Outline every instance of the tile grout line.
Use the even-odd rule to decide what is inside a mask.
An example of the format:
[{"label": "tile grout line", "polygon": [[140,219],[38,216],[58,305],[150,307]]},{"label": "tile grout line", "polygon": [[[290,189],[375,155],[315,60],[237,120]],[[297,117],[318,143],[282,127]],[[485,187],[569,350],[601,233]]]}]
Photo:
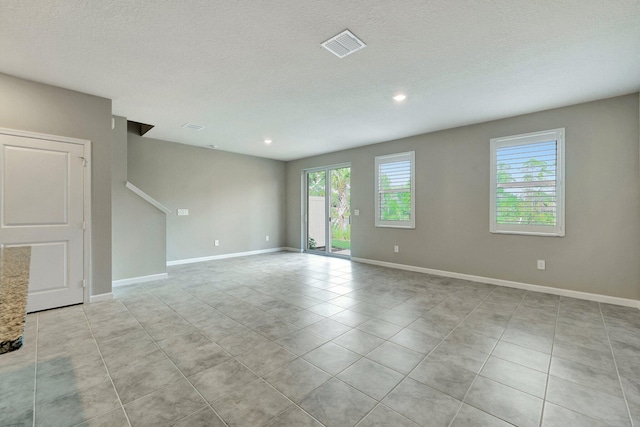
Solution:
[{"label": "tile grout line", "polygon": [[[360,355],[359,353],[355,353],[361,356],[358,360],[352,363],[336,375],[335,378],[339,380],[348,386],[353,388],[371,398],[377,401],[373,408],[366,413],[355,425],[354,427],[356,427],[361,424],[363,420],[379,407],[382,403],[382,401],[398,387],[400,383],[402,383],[419,364],[427,358],[429,354],[435,350],[446,338],[446,337],[441,340],[438,344],[423,356],[420,360],[409,372],[405,374],[371,359],[367,359],[386,368],[390,369],[404,376],[403,378],[386,394],[379,400],[369,395],[346,383],[337,377],[341,373],[348,369],[356,363],[363,359],[367,358],[366,356],[385,343],[390,343],[404,348],[409,350],[416,351],[409,348],[393,342],[389,340],[404,330],[411,324],[417,320],[422,317],[420,316],[406,326],[402,327],[402,329],[387,339],[385,339],[383,343],[371,350],[365,355]],[[392,408],[386,407],[399,415],[414,423],[414,421],[402,414],[396,411]],[[436,308],[434,307],[426,312],[428,312]],[[445,302],[448,298],[440,302],[442,303]],[[373,317],[372,317],[372,319],[378,319]],[[358,329],[355,327],[351,329]],[[333,344],[340,345],[335,343]],[[399,305],[403,303],[397,304]]]},{"label": "tile grout line", "polygon": [[[321,423],[314,417],[306,411],[295,402],[285,395],[278,390],[261,376],[252,370],[242,362],[235,356],[230,353],[226,350],[231,356],[231,358],[240,364],[253,374],[256,375],[257,379],[263,382],[283,396],[293,404],[313,419],[319,423],[324,426],[325,425]],[[169,360],[173,363],[176,368],[191,385],[201,397],[214,412],[224,423],[224,424],[228,426],[228,424],[212,406],[210,402],[199,392],[195,386],[184,374],[175,364],[168,354],[166,353],[162,347],[158,346],[165,354]],[[195,328],[198,332],[202,334],[198,328],[186,319],[165,302],[159,298],[154,294],[147,290],[148,293],[154,298],[155,298],[170,309],[186,322]],[[288,409],[290,405],[270,419],[267,422],[278,417]],[[296,359],[293,359],[291,362],[297,359],[305,360],[299,356],[291,352],[290,353],[295,355]],[[123,304],[127,309],[132,316],[140,323],[135,316],[129,311],[127,306]],[[147,331],[147,334],[151,337],[153,341],[157,344],[157,342]],[[197,299],[208,305],[205,301],[201,300],[197,297],[193,296]],[[179,421],[193,414],[190,414],[176,421]],[[219,345],[214,341],[207,337],[210,341],[217,345]],[[283,365],[271,371],[273,372],[285,365]],[[227,314],[220,312],[224,315],[230,318]],[[142,324],[140,324],[142,328],[146,331],[146,330]],[[254,332],[252,328],[247,328]],[[272,339],[270,342],[276,343]],[[241,387],[243,388],[249,384],[244,384],[246,385]],[[212,308],[217,310],[215,307],[211,306]],[[282,347],[285,351],[289,351],[288,350],[287,350]],[[192,295],[187,292],[184,292],[190,295]],[[226,395],[222,397],[220,398],[226,397]]]},{"label": "tile grout line", "polygon": [[[258,379],[262,381],[272,388],[277,392],[283,396],[288,400],[294,405],[308,415],[313,419],[318,422],[322,425],[324,426],[324,424],[322,423],[310,414],[295,402],[285,395],[278,390],[261,376],[259,375],[248,367],[234,356],[232,354],[232,358],[252,373],[258,377]],[[158,297],[149,290],[143,287],[151,296],[159,301],[166,306],[175,313],[186,322],[193,326],[193,327],[201,333],[198,328],[186,319],[179,313],[176,311],[164,301]],[[226,425],[226,422],[213,408],[210,403],[206,400],[189,380],[185,377],[187,380],[201,396],[205,402],[207,402],[211,408],[219,417]],[[189,292],[182,290],[186,293],[193,296],[195,298],[208,305],[214,309],[218,311],[220,311],[218,309],[212,306],[205,301],[196,296],[189,293]],[[352,387],[341,380],[335,376],[327,372],[328,375],[330,375],[332,378],[337,380],[349,387]],[[290,352],[296,356],[296,359],[300,359],[310,364],[315,367],[316,366],[307,361],[300,356],[294,353]],[[271,418],[268,421],[276,418],[286,411],[288,407],[282,411]],[[134,314],[129,311],[127,306],[124,303],[123,305],[136,320],[139,324],[140,323],[135,316]],[[328,340],[328,341],[324,343],[319,346],[313,348],[308,352],[312,351],[325,344],[332,341],[333,340]],[[366,356],[364,356],[357,353],[355,353],[362,357],[357,361],[359,361],[360,360]],[[250,328],[243,324],[243,326],[247,327],[251,331],[255,332],[254,330]],[[268,340],[271,342],[277,345],[279,345],[273,340]],[[272,372],[274,372],[278,369],[285,365],[283,365],[273,370]],[[234,320],[223,312],[220,312],[224,315]],[[228,294],[224,291],[220,291],[228,295],[233,296],[233,295]],[[324,372],[326,372],[327,371],[322,370],[322,368],[316,367]],[[177,369],[184,375],[180,369],[176,366]],[[324,316],[323,315],[324,319],[328,319],[329,317]],[[151,337],[154,342],[156,342],[156,340],[152,337]],[[355,360],[350,366],[357,362]],[[311,391],[307,394],[307,395],[314,391],[315,389]],[[284,347],[280,346],[281,347],[286,351],[289,351],[285,349],[284,348]],[[141,325],[145,331],[147,330]],[[211,341],[215,343],[214,341],[209,338]],[[170,360],[170,358],[165,352],[165,353]],[[277,318],[279,317],[277,316],[273,316]],[[314,335],[316,335],[310,332],[308,332]],[[240,299],[238,299],[242,301],[244,300]],[[305,328],[301,328],[300,330],[301,330]],[[163,352],[165,351],[162,348]],[[172,359],[171,362],[173,363]],[[190,413],[188,416],[191,415]],[[354,329],[356,328],[351,328]],[[305,353],[306,354],[309,352]],[[291,362],[286,362],[289,363]],[[349,367],[345,368],[346,369]],[[316,389],[318,388],[317,386]]]},{"label": "tile grout line", "polygon": [[[406,380],[414,369],[422,363],[467,319],[477,308],[481,304],[488,299],[491,294],[498,288],[495,286],[473,309],[435,346],[406,374],[404,376],[389,392],[382,397],[374,407],[361,418],[356,425],[360,424],[365,418],[379,406],[381,405],[383,400],[393,392],[402,382]],[[455,295],[451,295],[426,312],[428,313],[454,296]],[[404,331],[410,324],[415,322],[415,321],[403,328]],[[459,410],[464,402],[461,402]],[[433,388],[425,384],[428,388]],[[448,394],[444,393],[445,395],[449,396]],[[458,412],[456,414],[452,420],[454,419]],[[396,335],[395,333],[391,338]]]},{"label": "tile grout line", "polygon": [[[509,360],[503,357],[497,355],[491,354],[491,356],[497,359],[525,368],[535,371],[539,373],[546,374],[547,372],[517,362]],[[506,341],[504,342],[514,346],[519,347],[526,350],[539,352],[539,353],[547,354],[543,352],[538,350],[532,349],[528,347]],[[507,386],[511,388],[515,388],[499,381],[494,379],[491,380]],[[524,393],[532,395],[533,397],[538,397],[528,392],[522,390],[518,390]]]},{"label": "tile grout line", "polygon": [[[197,299],[210,306],[211,306],[208,302],[205,301],[200,299],[199,297],[189,293],[190,292],[184,291],[187,293],[193,296]],[[264,293],[258,290],[249,286],[246,286],[254,291],[256,291],[262,293]],[[167,303],[163,301],[159,298],[157,296],[153,295],[155,298],[160,299],[160,301],[166,305],[168,305]],[[329,373],[328,373],[332,378],[336,378],[338,380],[342,382],[342,381],[337,378],[333,375]],[[361,357],[357,360],[361,360],[361,359],[366,356],[358,355]],[[321,304],[329,301],[321,301],[323,302],[319,302],[318,304]],[[225,293],[228,295],[233,296],[235,295],[231,295],[224,291],[220,291]],[[264,294],[273,298],[275,297],[272,296],[268,294]],[[230,317],[227,314],[223,313],[226,317]],[[324,316],[322,316],[326,319],[331,317],[329,316],[330,317]],[[329,340],[326,342],[330,342],[333,340]],[[355,329],[356,328],[352,328],[348,325],[351,329]],[[240,363],[244,366],[246,366],[245,365],[238,361]],[[175,312],[181,317],[179,313]],[[168,307],[174,311],[171,307]],[[212,307],[217,310],[216,308],[212,306]],[[274,316],[277,318],[278,318],[278,316]],[[273,342],[275,341],[271,340],[269,340]],[[263,378],[259,376],[257,376],[260,378]],[[313,351],[313,349],[309,350],[312,351]],[[254,372],[250,370],[251,369],[248,369],[252,372]],[[267,384],[271,385],[267,382]],[[186,321],[189,323],[191,322]],[[242,300],[241,297],[240,300]],[[277,298],[275,298],[275,299],[279,299]],[[300,356],[297,357],[300,358]],[[320,368],[319,368],[319,369],[323,370]],[[300,308],[303,309],[305,308]],[[300,328],[303,329],[305,328]],[[387,341],[389,340],[384,340]],[[355,363],[358,361],[354,362]]]},{"label": "tile grout line", "polygon": [[[295,406],[321,425],[326,426],[310,414],[297,403],[284,394],[274,387],[274,386],[248,367],[243,363],[235,358],[233,359],[259,378],[257,379],[262,381],[277,392],[283,396],[288,400]],[[288,410],[289,406],[280,412],[269,419],[267,421],[265,424],[281,415]],[[326,382],[315,388],[305,395],[304,394],[303,398],[307,396],[330,380],[327,380]],[[285,365],[283,365],[268,373],[276,372],[279,369]],[[296,360],[295,358],[291,361],[284,364],[290,363]],[[298,359],[305,360],[298,356],[297,359]],[[242,387],[243,389],[246,385]]]},{"label": "tile grout line", "polygon": [[623,398],[627,410],[627,414],[629,417],[630,423],[632,427],[635,425],[630,409],[620,374],[614,351],[612,346],[610,337],[605,318],[603,313],[601,304],[599,302],[598,305],[602,322],[606,333],[607,339],[613,360],[619,384],[621,388]]},{"label": "tile grout line", "polygon": [[[322,425],[325,426],[322,423],[306,411],[299,405],[283,393],[281,392],[272,385],[261,376],[259,375],[246,365],[244,363],[237,359],[237,357],[225,350],[226,351],[231,355],[231,359],[235,360],[237,362],[250,372],[256,376],[258,380],[262,381],[277,392],[283,396],[299,409],[316,421]],[[220,419],[228,426],[227,422],[220,415],[213,407],[211,404],[200,392],[183,373],[174,362],[174,365],[191,385],[207,404]],[[197,327],[186,319],[179,313],[172,308],[170,305],[163,301],[151,292],[148,291],[152,296],[165,305],[175,313],[182,319],[186,322],[188,323],[195,328],[198,332],[202,333],[198,327]],[[288,363],[292,362],[297,359],[305,360],[303,358],[281,346],[278,346],[282,348],[286,351],[296,356],[297,357],[289,362],[288,362],[283,365],[278,367],[272,371],[270,372],[274,372],[277,370],[281,368]],[[224,315],[228,317],[233,320],[235,320],[227,315],[216,308],[210,305],[206,302],[202,300],[194,295],[192,295],[195,298],[199,300],[208,305],[215,310],[219,311]],[[278,417],[284,413],[289,407],[290,405],[269,419],[267,422]],[[163,351],[169,360],[173,363],[173,361],[166,352],[164,352],[164,349],[159,346],[157,346]],[[210,341],[217,345],[220,345],[208,337],[206,338],[210,340]],[[254,330],[243,324],[243,326],[256,333]],[[254,380],[246,384],[240,388],[243,388],[252,382],[257,380]],[[275,340],[268,340],[271,342],[275,344]],[[155,342],[156,342],[155,338],[151,337],[151,339]],[[180,419],[183,419],[193,414],[190,414],[185,417]],[[220,397],[220,399],[221,399],[227,396],[227,395]],[[130,312],[133,317],[135,318],[134,314]],[[243,301],[242,299],[238,298],[238,300]],[[144,330],[144,326],[140,325]],[[310,350],[311,351],[315,350],[316,346],[314,349]],[[310,394],[313,390],[308,393],[306,394]],[[190,295],[188,292],[184,291],[186,293]],[[225,293],[227,293],[224,291],[220,291]],[[277,316],[273,316],[276,317],[277,319]],[[127,309],[128,311],[128,306]],[[137,322],[137,317],[136,320]],[[311,362],[306,362],[309,363]]]},{"label": "tile grout line", "polygon": [[[223,315],[245,327],[252,332],[256,333],[270,342],[277,345],[281,347],[285,350],[293,354],[298,358],[302,358],[302,357],[288,350],[281,345],[276,342],[278,338],[279,339],[297,332],[304,330],[308,327],[314,324],[331,318],[331,316],[327,316],[321,315],[317,313],[310,312],[318,315],[324,318],[303,327],[300,326],[291,322],[287,322],[299,328],[298,330],[274,339],[269,338],[252,328],[235,319],[227,314],[221,311],[207,302],[201,299],[197,296],[190,293],[178,287],[179,289],[197,299]],[[171,310],[201,333],[199,328],[189,321],[176,311],[164,301],[159,298],[151,292],[146,290],[162,303],[164,304]],[[326,341],[304,353],[303,355],[315,350],[320,347],[349,332],[349,331],[346,332]],[[253,304],[246,302],[249,304],[254,306],[257,309],[263,311],[267,314],[272,316],[278,320],[286,322],[282,317],[271,314],[266,311],[261,309]],[[287,302],[257,290],[247,285],[246,287],[256,292],[262,293],[262,294],[280,301]],[[241,298],[236,297],[223,290],[220,292],[244,302],[246,301]],[[310,331],[305,331],[312,335],[322,339],[327,339]],[[348,325],[344,325],[349,327],[350,330],[357,329],[356,327],[352,327]],[[308,311],[308,308],[303,308],[299,307],[300,311],[304,310]],[[204,334],[210,340],[218,345],[215,341],[210,338],[205,334]],[[315,305],[323,304],[329,301],[323,301]],[[357,353],[355,353],[362,357],[366,357]],[[333,377],[333,375],[327,372],[327,373]],[[232,355],[235,360],[236,356]],[[317,368],[322,370],[322,368],[318,367]],[[347,308],[342,311],[348,310]],[[244,286],[246,285],[238,285],[240,286]],[[337,322],[342,324],[341,322],[335,321]],[[340,345],[335,343],[333,344]]]},{"label": "tile grout line", "polygon": [[541,413],[540,418],[539,426],[542,427],[544,417],[544,413],[547,403],[547,396],[551,374],[551,365],[553,361],[553,353],[560,316],[560,309],[562,297],[558,297],[558,306],[556,312],[556,321],[554,327],[553,339],[552,341],[551,350],[548,367],[547,376],[545,387],[545,391],[543,397],[543,404]]},{"label": "tile grout line", "polygon": [[34,365],[34,379],[33,408],[33,412],[32,421],[33,427],[35,427],[36,419],[36,400],[37,384],[38,352],[39,332],[40,334],[39,325],[39,320],[40,314],[36,312],[36,330],[35,353],[34,358],[35,356]]},{"label": "tile grout line", "polygon": [[[122,410],[128,423],[129,427],[132,427],[131,422],[124,408],[124,406],[117,390],[114,383],[112,376],[102,354],[102,352],[93,332],[93,329],[86,313],[83,306],[82,311],[84,316],[95,344],[103,364],[107,372],[108,377],[110,381],[119,403]],[[93,419],[105,414],[101,414],[91,419]]]},{"label": "tile grout line", "polygon": [[[549,402],[554,405],[575,413],[598,422],[602,422],[601,420],[590,415],[587,415],[574,408],[570,408],[563,403]],[[587,388],[593,390],[600,391],[599,389],[593,386],[589,385],[584,385],[575,381],[554,376],[554,377],[573,384],[579,386]],[[550,361],[549,366],[548,381],[552,375],[550,373],[551,360]],[[571,361],[573,360],[558,356],[554,356],[560,359]],[[554,343],[552,346],[552,352],[555,345],[555,337],[556,333],[554,331]],[[559,315],[556,324],[560,324],[560,317]],[[544,402],[546,405],[546,386],[545,389],[545,395]],[[603,391],[604,394],[612,395],[609,393]],[[553,354],[550,354],[552,360],[554,358]],[[613,397],[619,397],[618,395]]]},{"label": "tile grout line", "polygon": [[[416,367],[424,361],[446,338],[451,333],[455,330],[455,328],[446,336],[435,346],[422,357],[418,363],[405,374],[385,365],[379,363],[370,359],[368,359],[400,374],[404,376],[387,394],[377,401],[376,405],[361,418],[356,424],[356,426],[362,423],[362,421],[378,407],[382,404],[382,400],[383,400],[396,389],[398,385],[404,381]],[[343,370],[340,373],[347,369],[354,364],[364,358],[371,353],[376,349],[385,343],[390,343],[418,353],[422,353],[399,344],[395,343],[390,339],[392,338],[404,330],[408,328],[408,326],[412,324],[423,316],[420,316],[404,326],[396,324],[392,322],[387,322],[398,326],[402,328],[402,329],[388,338],[384,339],[384,343],[383,343],[371,350],[365,355],[362,355],[360,359],[353,363]],[[428,310],[427,309],[427,313],[435,309],[439,305],[443,303],[448,300],[452,296],[449,296],[443,300],[435,306]],[[370,319],[354,327],[351,329],[358,329],[359,326],[373,319],[384,321],[384,320],[375,317],[371,317]],[[409,300],[411,298],[407,298],[407,299],[386,310],[387,311],[391,310]],[[414,421],[391,408],[390,409],[395,413],[396,413],[414,423]],[[372,398],[374,397],[369,395],[364,393],[366,395]],[[371,284],[372,287],[376,284]],[[367,316],[367,314],[361,313]],[[420,333],[422,332],[416,331],[414,331]],[[469,315],[472,313],[470,311]],[[465,320],[463,318],[462,322]],[[492,290],[490,293],[494,291]]]},{"label": "tile grout line", "polygon": [[[295,402],[290,399],[289,398],[274,387],[261,376],[252,370],[239,360],[237,359],[238,358],[230,353],[228,354],[231,354],[231,358],[233,359],[244,367],[253,374],[260,380],[267,384],[267,385],[275,390],[280,394],[281,394],[293,404],[312,418],[317,421],[314,417],[302,408]],[[161,350],[165,353],[169,359],[185,378],[192,386],[214,412],[225,424],[225,425],[229,425],[226,422],[211,405],[204,397],[184,374],[177,366],[166,352],[159,346]],[[145,291],[149,293],[152,297],[156,299],[166,306],[175,313],[186,322],[188,323],[195,328],[198,332],[202,334],[202,333],[198,328],[176,311],[164,301],[151,292],[147,289],[145,287]],[[196,296],[189,293],[189,292],[182,290],[186,293],[192,296],[202,302],[208,305],[214,309],[218,311],[220,311],[218,309],[212,306],[206,302],[207,301],[202,300]],[[276,418],[287,410],[289,406],[282,411],[274,416],[275,417],[270,418],[270,420]],[[132,316],[140,323],[135,316],[134,314],[129,311],[127,306],[123,304],[127,309]],[[297,358],[292,360],[300,359],[305,360],[296,354],[290,352],[290,353],[295,355],[296,357]],[[156,344],[157,342],[147,331],[147,333],[152,339]],[[233,320],[235,320],[226,314],[222,312],[219,313],[221,313],[227,317],[228,317]],[[219,345],[212,340],[208,337],[206,338],[210,340],[210,341],[217,345]],[[243,326],[247,327],[250,330],[256,333],[253,329],[250,328],[243,324]],[[268,340],[271,342],[275,344],[275,340]],[[193,414],[190,414],[185,417],[180,419],[183,419]],[[274,369],[274,371],[281,368],[282,367],[277,367],[279,368]],[[142,325],[141,323],[142,328],[146,330]],[[284,348],[282,348],[286,351],[289,351]],[[323,426],[325,424],[319,423]],[[227,293],[224,291],[220,291],[225,293]],[[233,296],[233,295],[228,294],[228,295]],[[269,339],[267,338],[265,337],[265,339]],[[242,301],[244,300],[239,299]],[[277,319],[277,316],[273,316],[276,317]],[[313,351],[313,348],[312,350],[309,351]]]},{"label": "tile grout line", "polygon": [[[227,427],[228,425],[226,422],[211,405],[209,402],[186,376],[162,347],[158,345],[158,341],[152,336],[133,313],[129,309],[124,303],[121,303],[127,311],[136,321],[145,332],[153,341],[182,376],[191,386],[206,404],[205,407],[209,407]],[[193,325],[181,316],[165,303],[145,288],[145,291],[154,298],[169,308],[177,314],[184,320],[193,326]],[[167,384],[129,403],[129,404],[141,399],[161,389],[165,388],[171,384]],[[189,414],[174,421],[178,422],[194,414],[203,409],[201,408]]]},{"label": "tile grout line", "polygon": [[[255,288],[250,285],[239,284],[239,285],[244,286],[245,286],[250,289],[261,294],[263,294],[276,299],[281,299],[277,296],[275,296],[271,294],[267,294],[265,293],[261,290],[263,288]],[[550,376],[550,371],[551,370],[547,371],[547,382],[545,386],[545,396],[543,399],[544,404],[546,404],[546,400],[547,388],[549,384]],[[555,342],[555,338],[557,333],[557,328],[559,324],[559,315],[555,322],[556,326],[556,329],[554,329],[554,337],[553,341]],[[431,354],[442,342],[440,342],[435,348],[430,351],[428,355],[421,360],[423,360]],[[456,328],[449,333],[445,339],[460,326],[459,324]],[[549,364],[550,367],[552,361],[553,355],[554,354],[551,354]],[[173,287],[176,289],[183,289],[176,285],[175,285],[171,287]],[[323,301],[320,303],[317,304],[325,303],[326,302],[331,303],[331,300],[326,300],[328,301]],[[618,370],[617,371],[618,376],[619,378],[619,382],[621,379],[620,374]],[[541,421],[544,414],[544,405],[543,407],[541,419]],[[331,316],[323,316],[324,319],[331,318]],[[357,325],[356,327],[351,327],[350,325],[346,325],[348,326],[352,329],[357,329]],[[610,349],[612,352],[611,342],[608,335],[610,345]],[[509,318],[509,322],[513,320],[513,315],[512,313],[510,320]],[[204,304],[209,305],[211,304],[201,300]],[[403,330],[404,329],[409,325],[405,326],[399,325],[397,326],[402,326]],[[558,311],[560,308],[560,302],[558,302]],[[305,308],[299,307],[298,308],[302,310],[306,310]],[[149,291],[154,289],[149,289],[151,290],[145,290],[149,293],[153,293]],[[476,309],[477,311],[477,307],[470,313],[471,315]],[[366,357],[366,355],[364,356],[357,360],[361,360],[364,357]],[[241,298],[235,297],[242,301],[244,300]],[[162,303],[167,304],[162,299],[161,301]],[[341,307],[344,309],[350,309],[347,307]],[[476,378],[481,375],[478,374],[480,373],[476,374]],[[185,289],[182,290],[184,291],[188,294],[187,290]],[[305,294],[301,294],[299,295],[307,296],[309,296]],[[257,377],[261,378],[263,381],[267,381],[265,380],[259,376]],[[224,313],[221,314],[223,314],[227,317],[230,317]],[[390,342],[387,338],[385,341],[386,342]],[[270,383],[267,382],[267,385],[268,384],[273,388]],[[273,342],[274,341],[268,338],[266,338],[270,340],[269,341]],[[155,297],[155,294],[154,296],[155,298],[160,299],[160,297]],[[602,309],[601,312],[601,317],[603,316],[602,311]],[[361,419],[358,423],[360,424],[362,421]],[[305,327],[301,327],[300,329],[304,329],[306,326]],[[328,340],[328,342],[332,342],[332,340]],[[552,345],[552,351],[553,353],[553,343]],[[220,291],[225,293],[227,292],[225,291]],[[348,296],[346,295],[342,295],[341,293],[341,296]],[[494,350],[492,350],[492,353],[495,349],[495,347],[494,345]],[[614,356],[614,363],[615,361],[615,354]],[[404,376],[406,377],[410,374],[408,374]],[[359,301],[362,302],[368,302],[366,301]],[[520,307],[521,303],[517,306]],[[178,316],[182,317],[179,313]],[[194,298],[198,299],[200,298],[196,297]],[[278,318],[280,317],[278,316],[274,316]],[[501,337],[504,333],[504,330],[502,335],[501,333]],[[376,405],[374,408],[378,406],[380,405]],[[174,311],[173,308],[169,307]],[[232,296],[234,295],[226,294]],[[501,339],[498,339],[498,343],[499,341]],[[391,322],[389,323],[393,323],[395,322]],[[607,336],[608,334],[608,332],[607,330]],[[617,370],[617,366],[616,364],[616,368]],[[475,383],[475,379],[474,377],[474,381]],[[624,390],[623,388],[623,392],[624,394]],[[318,288],[321,289],[322,291],[322,288]],[[523,295],[526,295],[526,291],[525,294]],[[218,311],[220,310],[215,309]],[[271,313],[266,312],[269,314]],[[446,300],[447,299],[443,300],[446,301]],[[214,309],[216,308],[214,307],[213,307]],[[250,328],[249,328],[250,330],[252,329]],[[333,374],[332,377],[334,377]],[[605,327],[606,329],[606,324]],[[527,347],[522,347],[525,348]],[[485,363],[486,365],[486,360]],[[340,381],[339,378],[338,380]],[[628,409],[628,404],[627,407]],[[248,275],[247,277],[249,277]],[[373,285],[375,285],[374,283]],[[338,298],[337,296],[336,298]],[[601,309],[601,307],[599,308]],[[309,326],[308,324],[307,326]],[[396,345],[398,345],[397,343]],[[240,361],[239,363],[241,363]],[[421,361],[420,363],[422,363]],[[276,369],[278,369],[277,367]],[[319,369],[321,369],[320,367]],[[391,369],[393,369],[392,367]],[[495,291],[495,288],[494,289]],[[524,296],[523,297],[524,299]],[[521,302],[522,304],[522,301]],[[444,342],[444,339],[443,340]],[[483,365],[484,367],[484,364]],[[472,384],[473,386],[473,383]],[[471,389],[471,386],[470,387]],[[626,398],[625,399],[626,401]]]},{"label": "tile grout line", "polygon": [[[490,357],[502,338],[515,314],[521,306],[528,291],[525,291],[522,295],[518,304],[507,322],[506,326],[497,339],[488,356],[482,364],[469,386],[461,400],[462,404],[458,409],[455,415],[450,422],[448,426],[451,426],[461,410],[465,403],[470,406],[475,408],[496,418],[502,420],[498,417],[472,405],[464,401],[469,393],[473,386]],[[499,288],[497,285],[494,291]],[[510,424],[507,420],[503,420],[504,421]]]}]

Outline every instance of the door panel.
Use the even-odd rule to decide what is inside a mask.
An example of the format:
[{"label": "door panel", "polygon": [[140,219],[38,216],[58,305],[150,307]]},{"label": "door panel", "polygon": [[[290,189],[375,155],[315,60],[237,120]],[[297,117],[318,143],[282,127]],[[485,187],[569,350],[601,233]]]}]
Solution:
[{"label": "door panel", "polygon": [[68,193],[69,153],[56,151],[12,146],[4,146],[4,213],[3,218],[5,226],[68,224],[67,209],[69,204]]},{"label": "door panel", "polygon": [[29,280],[31,293],[36,293],[45,291],[60,290],[68,282],[67,278],[68,262],[68,242],[49,242],[51,243],[35,244],[31,245],[31,258],[30,275]]},{"label": "door panel", "polygon": [[350,254],[351,225],[350,210],[350,167],[330,169],[331,178],[330,189],[331,196],[330,211],[331,224],[330,225],[330,239],[331,243],[330,250],[331,253],[349,256]]},{"label": "door panel", "polygon": [[307,236],[306,249],[314,251],[325,251],[326,247],[326,233],[328,220],[326,213],[326,171],[307,172],[307,199],[306,203],[307,209]]},{"label": "door panel", "polygon": [[0,164],[2,168],[0,175],[0,243],[5,247],[20,247],[29,246],[31,250],[28,311],[35,311],[83,302],[84,254],[84,149],[84,145],[19,136],[0,134]]}]

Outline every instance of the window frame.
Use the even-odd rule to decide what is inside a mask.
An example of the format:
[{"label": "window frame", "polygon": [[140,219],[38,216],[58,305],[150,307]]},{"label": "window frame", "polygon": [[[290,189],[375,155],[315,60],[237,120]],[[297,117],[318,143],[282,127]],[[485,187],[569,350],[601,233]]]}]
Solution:
[{"label": "window frame", "polygon": [[[490,143],[490,233],[507,234],[564,237],[565,235],[565,127],[555,129],[497,138],[491,138]],[[497,153],[499,148],[538,143],[549,142],[556,141],[556,225],[552,227],[541,225],[528,225],[498,224],[496,220],[497,178]]]},{"label": "window frame", "polygon": [[[415,219],[416,215],[415,208],[415,151],[405,152],[379,156],[375,156],[375,172],[374,170],[375,190],[374,200],[375,206],[375,227],[386,228],[394,228],[415,229]],[[380,217],[380,198],[379,179],[380,165],[385,164],[393,163],[408,160],[410,163],[410,194],[411,198],[410,209],[410,220],[382,220]]]}]

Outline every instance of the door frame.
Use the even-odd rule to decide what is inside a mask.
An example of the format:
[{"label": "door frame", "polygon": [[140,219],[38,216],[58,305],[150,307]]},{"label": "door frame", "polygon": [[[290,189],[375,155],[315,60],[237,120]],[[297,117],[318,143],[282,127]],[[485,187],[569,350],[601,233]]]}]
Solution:
[{"label": "door frame", "polygon": [[[331,188],[331,178],[330,171],[334,169],[347,168],[351,168],[351,162],[343,163],[303,169],[301,176],[301,196],[302,200],[301,207],[301,252],[327,256],[331,256],[346,259],[351,259],[351,255],[342,255],[331,252],[331,242],[326,243],[324,251],[309,250],[307,247],[308,241],[308,185],[307,174],[320,171],[326,171],[325,180],[325,213],[329,218],[330,214],[329,208],[330,206],[330,194],[326,190]],[[327,224],[325,231],[325,239],[332,237]],[[351,205],[348,209],[351,210]]]},{"label": "door frame", "polygon": [[86,304],[90,303],[92,285],[91,274],[91,269],[92,265],[91,260],[91,183],[91,141],[82,139],[28,131],[5,128],[0,128],[0,134],[37,139],[48,141],[83,145],[85,160],[83,190],[83,211],[84,225],[83,252],[84,256],[83,263],[83,278],[84,282],[83,297],[83,302]]}]

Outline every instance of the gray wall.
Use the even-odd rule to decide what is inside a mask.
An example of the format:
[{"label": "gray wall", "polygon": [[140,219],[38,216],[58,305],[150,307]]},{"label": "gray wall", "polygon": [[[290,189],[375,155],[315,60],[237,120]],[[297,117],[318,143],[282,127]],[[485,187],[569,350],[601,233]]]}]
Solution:
[{"label": "gray wall", "polygon": [[[129,132],[128,180],[174,212],[167,217],[167,260],[170,261],[273,248],[284,246],[285,238],[285,162],[230,153],[141,137]],[[189,216],[176,216],[177,208],[189,208]],[[220,247],[213,246],[216,239],[220,241]],[[264,239],[267,234],[271,237],[269,243]]]},{"label": "gray wall", "polygon": [[[360,209],[360,217],[353,216],[352,255],[357,257],[461,273],[634,299],[640,299],[640,265],[639,106],[638,93],[584,104],[438,132],[290,162],[287,167],[287,246],[301,248],[301,172],[306,168],[348,162],[352,163],[352,209]],[[490,234],[489,229],[489,138],[550,129],[566,127],[566,236],[562,238]],[[374,156],[409,151],[416,151],[416,230],[374,228]],[[546,271],[536,270],[537,259],[546,259]],[[400,253],[393,253],[393,245],[400,245]]]},{"label": "gray wall", "polygon": [[111,142],[112,135],[111,124],[111,100],[47,85],[21,79],[0,73],[0,127],[16,129],[91,140],[92,156],[91,168],[92,174],[92,199],[91,203],[92,215],[92,241],[91,250],[92,266],[91,275],[92,285],[91,294],[96,295],[111,292]]},{"label": "gray wall", "polygon": [[112,191],[112,270],[113,280],[117,280],[166,273],[166,214],[162,212],[135,194],[125,187],[127,179],[127,120],[123,117],[115,117],[115,127],[113,132]]}]

